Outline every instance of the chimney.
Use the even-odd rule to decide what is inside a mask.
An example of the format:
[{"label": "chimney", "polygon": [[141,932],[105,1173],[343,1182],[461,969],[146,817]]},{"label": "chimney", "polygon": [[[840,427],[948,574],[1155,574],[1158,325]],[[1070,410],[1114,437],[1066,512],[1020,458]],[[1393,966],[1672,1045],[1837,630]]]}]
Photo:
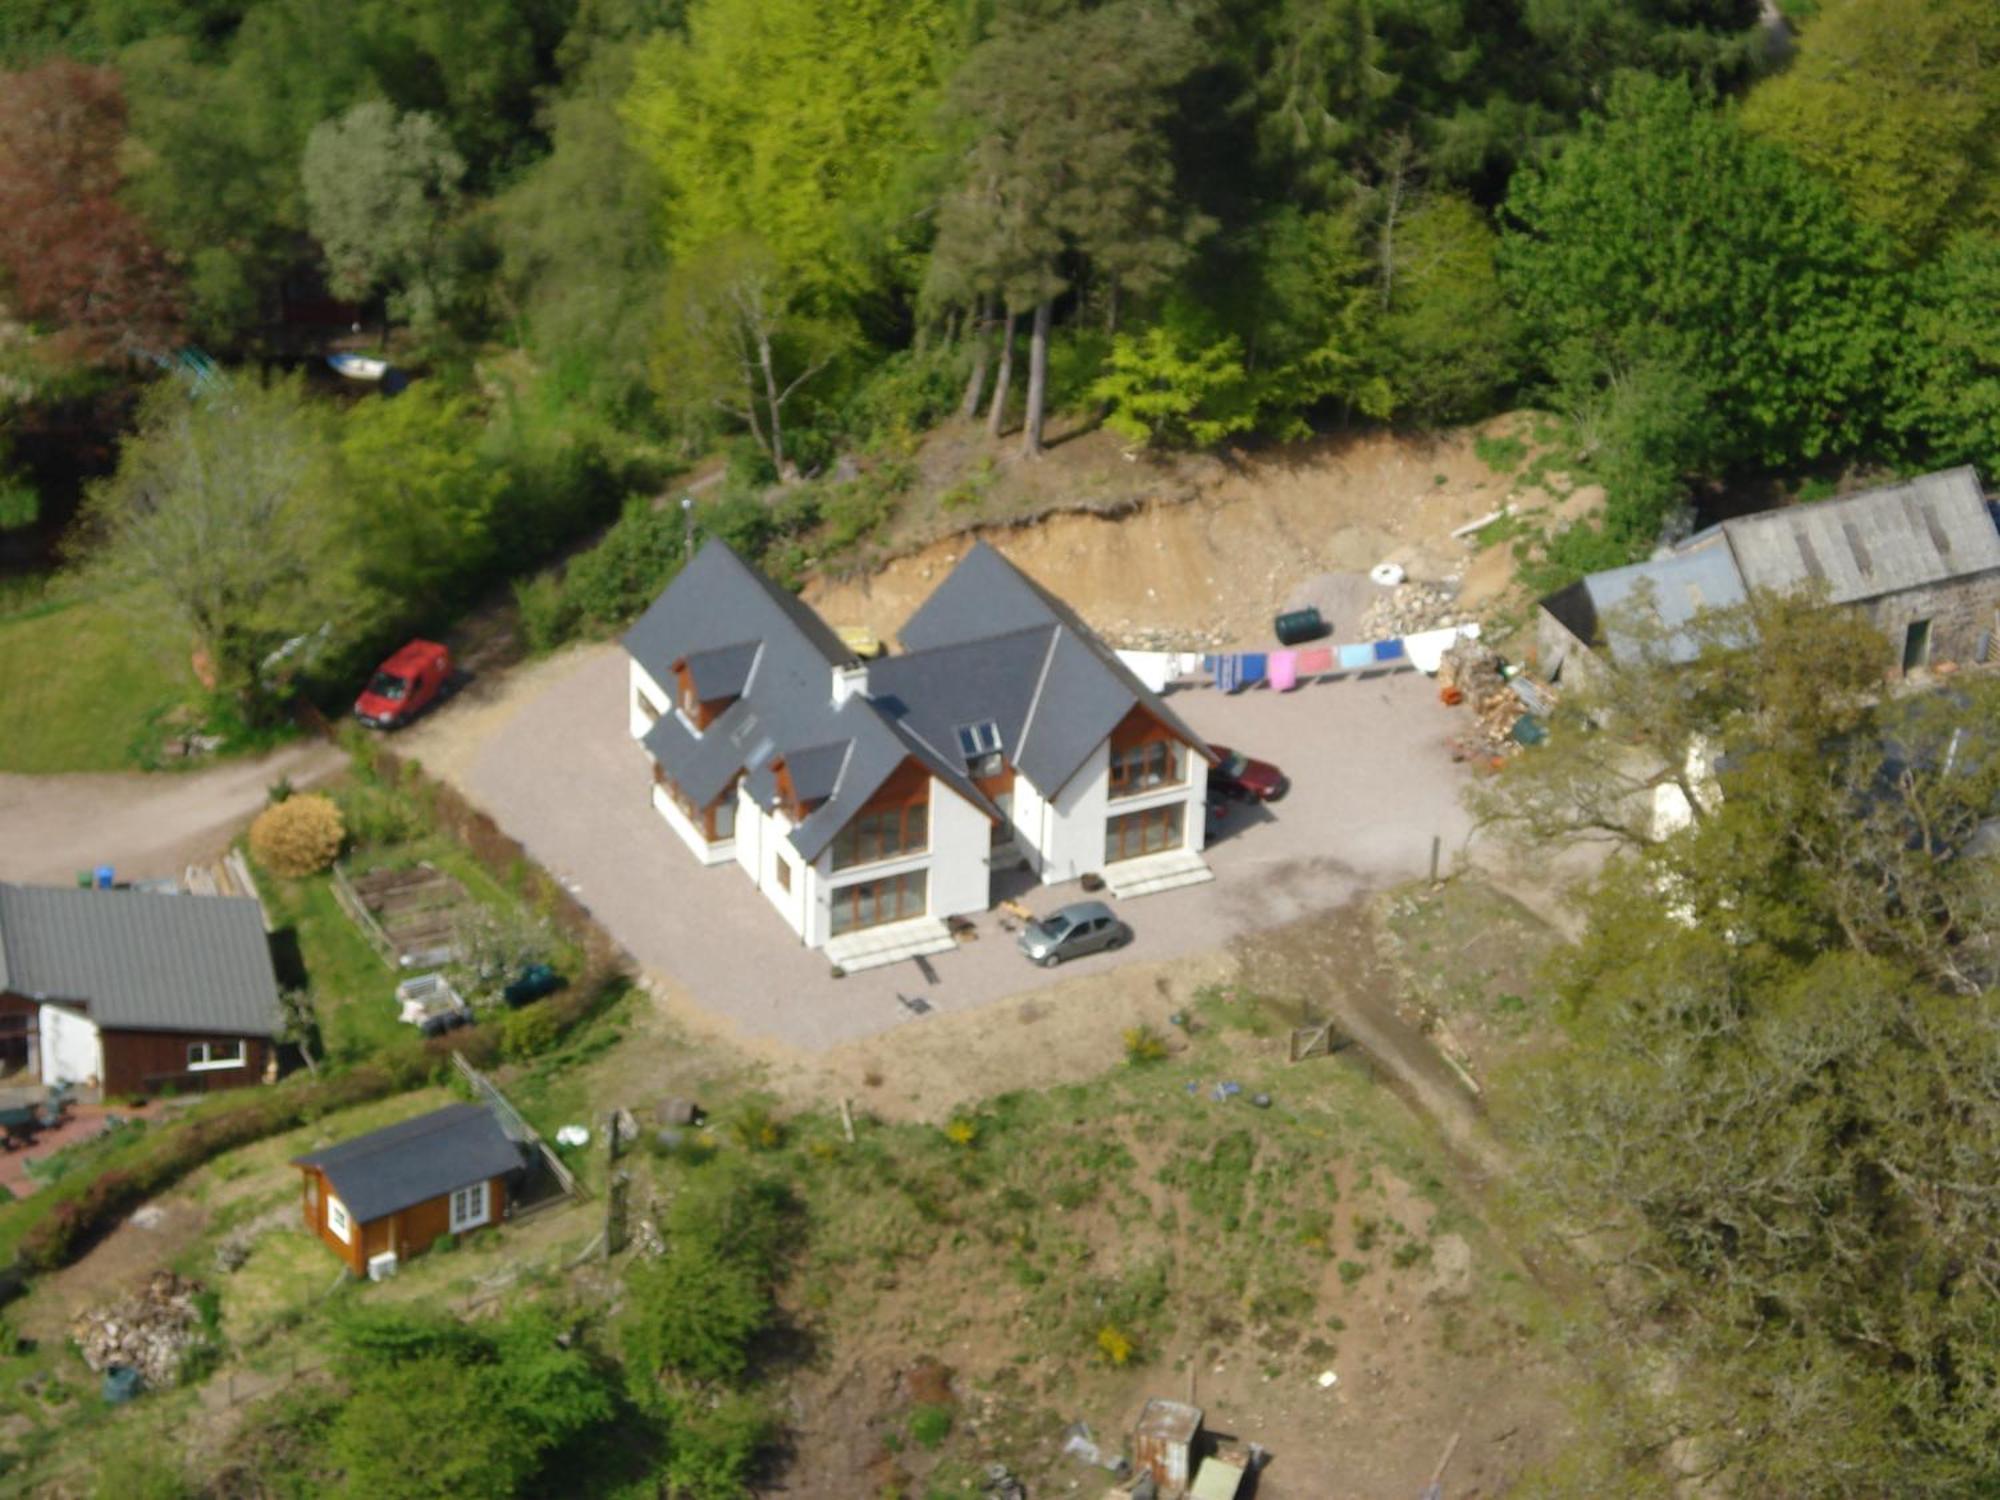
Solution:
[{"label": "chimney", "polygon": [[865,663],[855,663],[851,665],[836,665],[832,671],[832,701],[835,708],[842,705],[851,697],[868,695],[868,671]]}]

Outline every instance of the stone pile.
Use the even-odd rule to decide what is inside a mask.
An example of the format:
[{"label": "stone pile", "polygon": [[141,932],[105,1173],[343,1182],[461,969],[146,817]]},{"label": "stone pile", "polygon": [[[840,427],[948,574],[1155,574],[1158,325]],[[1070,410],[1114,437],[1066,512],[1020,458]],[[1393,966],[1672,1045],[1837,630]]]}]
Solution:
[{"label": "stone pile", "polygon": [[200,1286],[166,1270],[153,1273],[140,1293],[80,1315],[70,1331],[88,1368],[99,1373],[113,1366],[136,1367],[148,1387],[160,1388],[172,1385],[178,1376],[184,1354],[197,1337],[199,1315],[194,1301]]},{"label": "stone pile", "polygon": [[1109,623],[1097,633],[1115,649],[1138,651],[1208,652],[1227,648],[1231,636],[1221,625],[1181,628],[1147,626],[1121,619]]},{"label": "stone pile", "polygon": [[1410,580],[1380,592],[1362,614],[1357,639],[1367,641],[1395,638],[1464,623],[1467,617],[1456,608],[1457,586],[1453,583]]}]

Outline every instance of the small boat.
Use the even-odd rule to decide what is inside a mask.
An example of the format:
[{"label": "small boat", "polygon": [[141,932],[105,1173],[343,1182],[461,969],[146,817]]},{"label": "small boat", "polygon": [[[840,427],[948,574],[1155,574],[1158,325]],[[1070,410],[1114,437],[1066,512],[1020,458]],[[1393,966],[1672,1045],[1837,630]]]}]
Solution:
[{"label": "small boat", "polygon": [[327,364],[341,375],[352,379],[368,381],[380,381],[391,369],[389,362],[383,359],[348,353],[340,353],[327,356]]}]

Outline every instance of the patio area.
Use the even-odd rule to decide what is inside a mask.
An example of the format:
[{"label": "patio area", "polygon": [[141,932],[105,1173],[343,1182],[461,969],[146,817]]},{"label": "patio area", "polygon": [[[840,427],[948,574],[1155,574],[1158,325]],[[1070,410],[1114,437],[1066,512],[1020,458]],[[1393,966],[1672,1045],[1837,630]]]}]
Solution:
[{"label": "patio area", "polygon": [[[948,949],[928,930],[924,952],[838,979],[829,954],[806,949],[734,865],[704,869],[650,808],[646,758],[626,733],[626,658],[616,645],[576,653],[575,661],[488,733],[462,773],[463,788],[571,888],[642,964],[684,987],[702,1007],[742,1033],[817,1051],[919,1021],[924,1012],[962,1012],[1111,968],[1214,950],[1245,934],[1341,906],[1364,892],[1424,874],[1434,837],[1441,838],[1447,867],[1470,827],[1458,797],[1466,772],[1451,761],[1444,739],[1457,723],[1438,702],[1432,679],[1408,672],[1314,684],[1284,695],[1260,689],[1229,697],[1206,689],[1174,693],[1172,705],[1203,736],[1281,765],[1293,779],[1290,795],[1272,807],[1230,805],[1211,825],[1208,859],[1216,878],[1117,904],[1136,936],[1130,946],[1042,971],[1016,952],[1012,918],[998,910],[980,914]],[[1084,895],[1075,884],[1045,887],[995,879],[995,896],[1014,895],[1039,915]]]}]

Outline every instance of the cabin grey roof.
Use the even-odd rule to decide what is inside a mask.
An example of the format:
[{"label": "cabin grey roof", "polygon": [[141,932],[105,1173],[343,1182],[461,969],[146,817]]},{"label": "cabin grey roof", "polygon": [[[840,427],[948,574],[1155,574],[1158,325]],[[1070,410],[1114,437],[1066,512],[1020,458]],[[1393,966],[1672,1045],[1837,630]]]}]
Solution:
[{"label": "cabin grey roof", "polygon": [[[948,648],[997,643],[1035,629],[1052,629],[1038,679],[1032,686],[1016,742],[1007,747],[1008,758],[1047,796],[1060,789],[1132,707],[1140,704],[1208,759],[1213,757],[1204,741],[1118,659],[1065,602],[1043,589],[984,542],[977,542],[898,633],[913,661]],[[916,676],[925,669],[907,667],[909,693],[897,695],[916,703]],[[960,669],[978,653],[968,651],[950,664]],[[940,683],[949,673],[941,669],[930,675]]]},{"label": "cabin grey roof", "polygon": [[1974,470],[1966,466],[1828,501],[1793,506],[1724,522],[1722,528],[1746,587],[1782,590],[1823,583],[1831,603],[1849,603],[2000,568],[2000,538]]},{"label": "cabin grey roof", "polygon": [[1603,644],[1615,661],[1629,661],[1637,654],[1638,644],[1630,630],[1619,630],[1620,618],[1643,607],[1668,631],[1663,642],[1667,659],[1679,664],[1692,660],[1698,653],[1698,643],[1685,628],[1697,612],[1743,604],[1747,595],[1732,556],[1719,535],[1692,550],[1591,575],[1546,598],[1542,604],[1577,637],[1593,645]]},{"label": "cabin grey roof", "polygon": [[0,884],[0,987],[34,1000],[77,1002],[95,1024],[107,1028],[273,1036],[283,1029],[276,976],[258,902],[252,899]]},{"label": "cabin grey roof", "polygon": [[723,543],[711,540],[625,636],[626,648],[657,682],[670,682],[675,662],[705,662],[715,681],[731,682],[730,668],[743,668],[740,696],[699,734],[674,710],[661,715],[642,740],[647,750],[696,806],[710,805],[741,772],[751,796],[767,808],[775,797],[774,759],[786,758],[801,796],[810,800],[809,786],[824,799],[788,836],[802,859],[812,861],[905,758],[914,753],[941,779],[990,817],[998,814],[956,766],[905,735],[859,694],[833,703],[833,672],[857,665],[854,656],[805,604],[767,579]]},{"label": "cabin grey roof", "polygon": [[[1000,749],[1018,767],[1029,713],[1059,627],[1045,623],[994,638],[968,641],[901,656],[885,657],[869,666],[869,694],[876,707],[943,756],[964,767],[966,760],[957,731],[993,723]],[[1043,781],[1029,772],[1029,779],[1039,788]]]},{"label": "cabin grey roof", "polygon": [[523,1148],[509,1137],[490,1108],[484,1105],[461,1103],[377,1130],[293,1160],[293,1165],[320,1169],[356,1223],[367,1223],[476,1183],[513,1172],[523,1165]]}]

